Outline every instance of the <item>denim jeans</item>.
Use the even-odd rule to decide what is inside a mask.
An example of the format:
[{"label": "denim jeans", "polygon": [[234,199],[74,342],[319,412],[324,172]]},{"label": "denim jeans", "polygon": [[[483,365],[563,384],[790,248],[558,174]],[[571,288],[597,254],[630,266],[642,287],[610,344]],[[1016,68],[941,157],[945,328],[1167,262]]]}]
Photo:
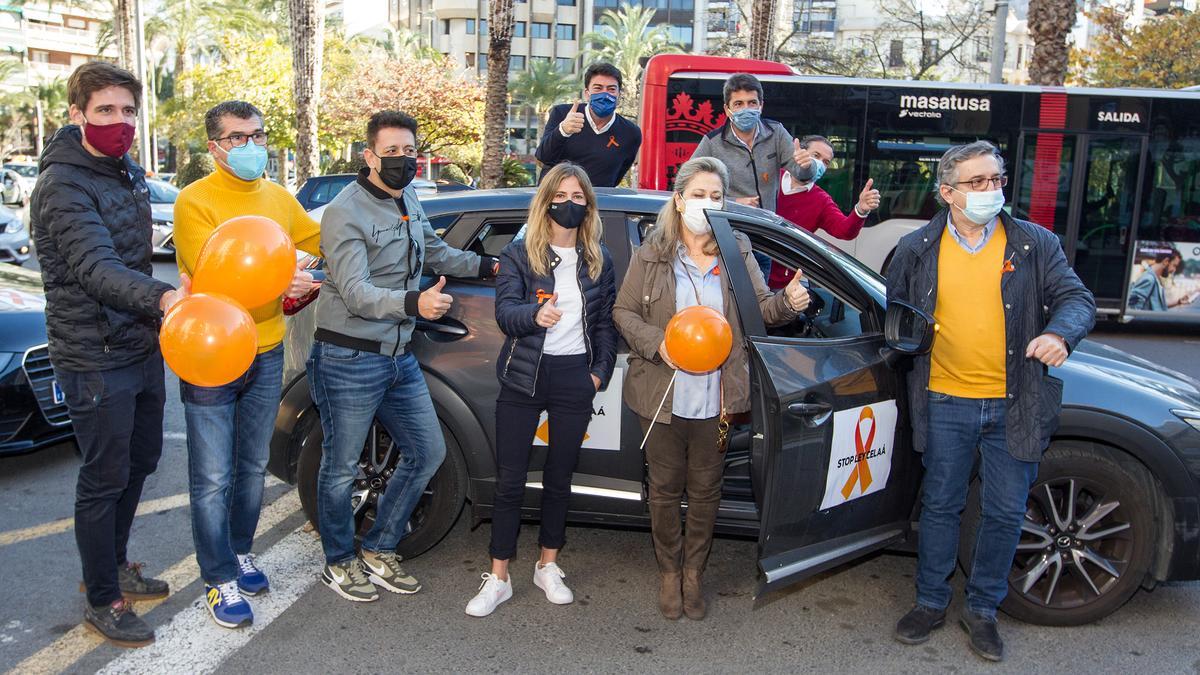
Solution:
[{"label": "denim jeans", "polygon": [[238,556],[250,553],[259,519],[270,440],[280,401],[284,347],[280,345],[257,356],[245,374],[228,384],[216,387],[200,387],[181,381],[180,386],[186,421],[192,529],[198,564],[205,582],[214,585],[236,580],[238,575]]},{"label": "denim jeans", "polygon": [[88,602],[96,607],[108,605],[121,598],[118,580],[118,568],[127,562],[127,548],[131,527],[146,478],[156,470],[162,449],[165,390],[163,361],[157,350],[143,362],[113,370],[80,372],[55,369],[55,376],[63,391],[82,459],[77,481],[75,507],[75,533]]},{"label": "denim jeans", "polygon": [[1028,492],[1037,474],[1038,463],[1018,460],[1008,453],[1005,428],[1006,401],[1002,399],[970,399],[929,392],[928,441],[923,457],[925,472],[921,511],[916,585],[918,604],[937,609],[946,609],[952,599],[949,579],[955,567],[959,541],[960,524],[977,449],[980,457],[980,476],[982,481],[981,518],[966,590],[968,609],[984,616],[993,618],[1008,589],[1008,575],[1020,536]]},{"label": "denim jeans", "polygon": [[318,480],[318,519],[324,552],[329,565],[345,561],[355,557],[355,520],[351,501],[354,481],[359,472],[358,464],[373,421],[377,418],[402,453],[384,492],[376,504],[376,521],[361,543],[364,549],[377,552],[394,550],[405,534],[409,519],[427,485],[444,460],[446,447],[424,377],[416,358],[410,352],[394,357],[347,348],[316,340],[306,367],[323,428],[322,457]]}]

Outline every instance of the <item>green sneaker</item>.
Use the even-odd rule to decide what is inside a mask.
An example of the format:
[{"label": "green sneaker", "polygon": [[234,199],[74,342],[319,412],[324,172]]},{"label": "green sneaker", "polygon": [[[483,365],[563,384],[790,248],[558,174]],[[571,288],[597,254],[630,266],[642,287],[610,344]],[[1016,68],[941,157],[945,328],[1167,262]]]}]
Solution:
[{"label": "green sneaker", "polygon": [[375,552],[363,549],[360,558],[364,569],[372,583],[394,593],[409,594],[418,592],[421,588],[420,583],[412,576],[406,573],[399,563],[401,558],[393,552]]},{"label": "green sneaker", "polygon": [[354,558],[344,562],[326,565],[322,575],[322,581],[339,595],[346,599],[356,602],[369,602],[377,600],[379,596],[375,587],[364,573],[359,560]]}]

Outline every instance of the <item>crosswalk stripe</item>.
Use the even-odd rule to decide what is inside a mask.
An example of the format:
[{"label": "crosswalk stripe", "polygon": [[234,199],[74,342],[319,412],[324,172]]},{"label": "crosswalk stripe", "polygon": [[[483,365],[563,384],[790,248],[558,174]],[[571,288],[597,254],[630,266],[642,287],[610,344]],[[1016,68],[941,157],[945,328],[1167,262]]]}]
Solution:
[{"label": "crosswalk stripe", "polygon": [[209,618],[202,596],[175,615],[164,627],[158,629],[155,643],[145,648],[125,651],[98,672],[102,675],[131,674],[149,674],[184,672],[197,674],[214,672],[225,659],[244,646],[298,600],[317,581],[317,574],[324,560],[319,538],[298,528],[258,557],[258,562],[271,581],[271,591],[260,598],[250,598],[254,614],[253,626],[232,630],[219,627]]},{"label": "crosswalk stripe", "polygon": [[[104,643],[103,639],[79,625],[77,625],[55,641],[24,660],[13,669],[13,673],[27,673],[36,675],[61,673],[69,668],[85,655]],[[294,490],[288,492],[264,508],[260,516],[256,536],[260,536],[277,525],[300,508],[298,493]],[[200,574],[194,553],[173,565],[158,577],[168,582],[172,590],[171,598],[179,591],[197,580]],[[135,610],[143,616],[166,600],[160,599],[136,603]]]},{"label": "crosswalk stripe", "polygon": [[[4,532],[0,532],[0,547],[70,531],[74,528],[74,517],[69,517],[26,528]],[[185,492],[140,503],[137,512],[137,516],[142,516],[171,510],[185,506],[189,503],[189,495]],[[282,484],[280,480],[268,474],[265,485],[268,488]]]}]

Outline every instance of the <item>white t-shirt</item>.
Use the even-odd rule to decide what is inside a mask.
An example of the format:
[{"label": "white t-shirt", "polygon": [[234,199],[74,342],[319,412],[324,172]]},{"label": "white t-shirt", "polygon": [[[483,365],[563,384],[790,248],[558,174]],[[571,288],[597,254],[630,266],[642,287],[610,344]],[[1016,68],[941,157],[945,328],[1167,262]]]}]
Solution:
[{"label": "white t-shirt", "polygon": [[563,313],[559,322],[547,330],[543,351],[546,355],[573,355],[586,353],[582,319],[583,301],[577,276],[578,264],[578,255],[575,248],[551,247],[561,260],[554,271],[555,283],[555,291],[558,295],[557,306]]}]

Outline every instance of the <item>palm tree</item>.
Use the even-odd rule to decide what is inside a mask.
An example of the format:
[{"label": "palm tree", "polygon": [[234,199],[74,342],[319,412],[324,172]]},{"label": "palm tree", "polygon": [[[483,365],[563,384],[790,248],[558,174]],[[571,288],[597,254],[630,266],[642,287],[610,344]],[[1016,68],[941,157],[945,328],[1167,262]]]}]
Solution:
[{"label": "palm tree", "polygon": [[602,61],[615,65],[623,75],[623,88],[619,110],[622,115],[636,120],[641,74],[644,61],[657,54],[682,52],[682,47],[671,41],[667,27],[660,25],[650,28],[654,13],[652,8],[635,8],[623,3],[617,10],[606,10],[600,18],[598,30],[585,34],[580,41],[585,45],[584,60],[593,62]]},{"label": "palm tree", "polygon": [[1034,41],[1034,46],[1029,65],[1030,83],[1045,86],[1062,86],[1067,72],[1069,53],[1067,38],[1071,31],[1076,19],[1076,0],[1030,0],[1028,12],[1028,30]]},{"label": "palm tree", "polygon": [[529,69],[518,74],[513,80],[511,87],[513,94],[526,105],[530,112],[527,116],[527,139],[531,130],[529,122],[536,116],[538,124],[533,127],[532,139],[540,139],[540,133],[536,133],[540,128],[543,116],[551,107],[574,95],[578,95],[579,85],[578,79],[574,75],[560,71],[555,64],[548,60],[535,60],[530,65]]},{"label": "palm tree", "polygon": [[[288,5],[292,42],[294,93],[296,104],[296,184],[301,185],[311,176],[319,174],[318,106],[320,101],[325,19],[324,0],[290,0]],[[286,169],[281,168],[281,178],[286,179]]]},{"label": "palm tree", "polygon": [[[146,41],[162,38],[170,45],[174,55],[174,65],[173,76],[180,85],[180,93],[186,101],[192,94],[192,87],[185,77],[181,82],[178,78],[192,68],[194,54],[211,49],[226,31],[242,31],[251,30],[263,27],[263,19],[243,3],[232,0],[163,0],[154,15],[148,18],[145,25]],[[176,166],[180,167],[187,163],[189,151],[186,141],[181,139],[176,147]]]},{"label": "palm tree", "polygon": [[751,11],[750,31],[748,57],[752,59],[769,60],[774,58],[774,43],[773,39],[777,6],[777,0],[753,0]]},{"label": "palm tree", "polygon": [[486,85],[483,152],[480,174],[480,187],[485,189],[500,187],[503,179],[503,159],[506,151],[508,131],[508,69],[514,23],[513,0],[489,0],[489,46]]},{"label": "palm tree", "polygon": [[440,53],[427,43],[423,35],[410,30],[397,28],[385,25],[383,37],[377,36],[359,35],[351,39],[351,44],[361,45],[373,51],[380,52],[389,60],[399,60],[413,58],[425,60],[435,60],[443,57]]}]

